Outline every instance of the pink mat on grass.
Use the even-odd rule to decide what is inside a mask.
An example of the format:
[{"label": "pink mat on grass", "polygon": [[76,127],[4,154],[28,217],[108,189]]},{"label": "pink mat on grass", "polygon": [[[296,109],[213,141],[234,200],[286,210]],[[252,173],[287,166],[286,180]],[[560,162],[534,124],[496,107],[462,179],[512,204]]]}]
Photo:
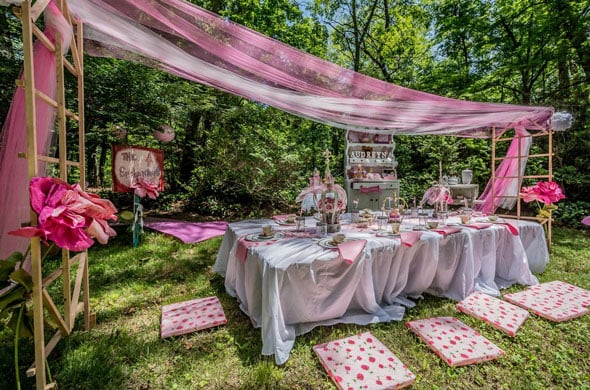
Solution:
[{"label": "pink mat on grass", "polygon": [[338,340],[315,345],[313,349],[319,358],[322,365],[336,385],[338,389],[369,389],[373,390],[402,388],[414,382],[415,376],[391,351],[369,332]]},{"label": "pink mat on grass", "polygon": [[144,226],[150,229],[166,234],[172,235],[180,240],[184,243],[194,243],[206,240],[215,237],[223,235],[227,228],[228,223],[223,221],[199,222],[193,222],[155,218],[146,218],[144,222]]},{"label": "pink mat on grass", "polygon": [[217,297],[211,297],[203,298],[162,306],[161,338],[180,335],[224,324],[227,322],[223,309]]},{"label": "pink mat on grass", "polygon": [[494,327],[514,337],[522,324],[529,317],[529,311],[481,292],[475,292],[470,295],[458,303],[456,307],[460,311],[488,323]]},{"label": "pink mat on grass", "polygon": [[461,366],[491,360],[505,354],[505,352],[474,330],[457,319],[452,317],[435,317],[426,319],[407,322],[407,326],[414,332],[440,357],[450,366]]},{"label": "pink mat on grass", "polygon": [[581,316],[588,313],[588,306],[590,306],[590,291],[578,287],[561,281],[553,281],[532,286],[520,292],[503,295],[503,298],[508,301],[531,311],[537,315],[556,322],[564,321]]}]

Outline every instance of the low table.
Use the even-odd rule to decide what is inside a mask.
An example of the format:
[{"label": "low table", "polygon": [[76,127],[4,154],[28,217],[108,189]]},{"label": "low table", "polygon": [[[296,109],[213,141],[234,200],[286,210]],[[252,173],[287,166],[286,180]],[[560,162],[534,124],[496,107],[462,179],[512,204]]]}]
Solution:
[{"label": "low table", "polygon": [[[274,355],[277,365],[286,362],[297,335],[307,333],[316,326],[343,323],[365,324],[403,319],[405,308],[414,306],[413,298],[427,293],[460,301],[475,290],[498,296],[501,290],[514,284],[533,285],[539,282],[530,269],[541,272],[548,262],[549,257],[543,227],[536,222],[518,221],[519,235],[514,235],[503,225],[496,224],[480,230],[462,226],[460,232],[446,236],[430,231],[424,231],[420,240],[410,247],[404,245],[396,238],[378,237],[371,228],[362,231],[343,225],[347,237],[367,240],[364,249],[351,264],[344,262],[337,251],[322,247],[314,237],[286,236],[272,244],[250,247],[243,258],[236,257],[238,240],[248,234],[260,233],[262,224],[275,223],[271,220],[247,220],[229,225],[219,250],[214,270],[225,278],[226,291],[238,299],[241,310],[249,316],[254,326],[262,328],[262,355]],[[306,225],[313,231],[314,222],[311,218]],[[412,225],[404,221],[403,229],[411,229]],[[274,224],[277,230],[291,228]]]}]

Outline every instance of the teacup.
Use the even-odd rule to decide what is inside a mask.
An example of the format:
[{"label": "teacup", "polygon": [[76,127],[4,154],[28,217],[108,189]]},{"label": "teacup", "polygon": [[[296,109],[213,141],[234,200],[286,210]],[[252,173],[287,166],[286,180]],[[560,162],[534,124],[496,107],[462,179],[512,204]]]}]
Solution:
[{"label": "teacup", "polygon": [[494,222],[496,222],[498,219],[499,218],[495,215],[490,215],[487,217],[489,221]]},{"label": "teacup", "polygon": [[338,244],[343,243],[346,237],[344,233],[336,233],[332,235],[332,240],[334,244]]},{"label": "teacup", "polygon": [[462,214],[459,216],[462,224],[466,224],[470,221],[471,215],[467,214]]},{"label": "teacup", "polygon": [[266,237],[272,236],[273,234],[273,230],[272,225],[263,225],[262,228],[262,235]]},{"label": "teacup", "polygon": [[399,234],[400,230],[401,224],[400,222],[393,222],[391,223],[392,233],[397,234]]},{"label": "teacup", "polygon": [[433,229],[437,228],[439,224],[439,221],[437,220],[429,220],[427,223],[428,228]]},{"label": "teacup", "polygon": [[296,222],[295,221],[295,217],[294,215],[290,215],[286,217],[285,222],[290,223]]}]

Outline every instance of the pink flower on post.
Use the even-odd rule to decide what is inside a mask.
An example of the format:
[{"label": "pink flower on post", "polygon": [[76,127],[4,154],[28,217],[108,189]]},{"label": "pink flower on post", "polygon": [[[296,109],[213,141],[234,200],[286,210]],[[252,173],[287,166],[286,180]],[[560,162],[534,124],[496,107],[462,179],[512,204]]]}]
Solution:
[{"label": "pink flower on post", "polygon": [[563,192],[559,186],[556,182],[538,182],[534,186],[526,187],[521,188],[521,196],[525,202],[537,201],[541,202],[545,204],[551,204],[565,198]]},{"label": "pink flower on post", "polygon": [[140,176],[136,180],[130,187],[134,189],[134,193],[141,198],[145,197],[147,195],[151,199],[156,199],[159,195],[158,190],[158,186],[147,180],[144,177]]},{"label": "pink flower on post", "polygon": [[45,242],[52,241],[59,247],[74,251],[80,251],[88,248],[93,245],[95,237],[102,244],[106,244],[109,238],[116,235],[115,231],[109,226],[107,220],[116,220],[116,207],[108,200],[102,199],[96,195],[84,192],[79,185],[71,185],[57,178],[45,177],[36,177],[31,180],[29,189],[31,206],[38,216],[38,225],[34,227],[26,227],[9,232],[9,234],[28,238],[39,237]]}]

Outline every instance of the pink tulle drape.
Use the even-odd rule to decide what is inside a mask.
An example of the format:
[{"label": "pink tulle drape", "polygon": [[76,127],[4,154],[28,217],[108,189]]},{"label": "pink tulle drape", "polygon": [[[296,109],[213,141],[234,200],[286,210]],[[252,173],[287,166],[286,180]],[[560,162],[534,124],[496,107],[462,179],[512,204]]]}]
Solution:
[{"label": "pink tulle drape", "polygon": [[529,129],[546,129],[554,109],[547,107],[535,107],[473,102],[447,98],[405,88],[354,72],[298,50],[181,0],[69,0],[70,9],[84,22],[87,53],[97,56],[109,56],[136,61],[159,68],[182,77],[304,117],[333,126],[378,133],[385,131],[397,134],[412,134],[457,135],[473,137],[488,137],[492,126],[502,132],[518,123]]},{"label": "pink tulle drape", "polygon": [[[523,136],[520,138],[514,138],[509,146],[505,159],[499,164],[495,171],[495,175],[499,179],[495,179],[493,185],[491,180],[488,182],[486,187],[479,199],[481,202],[475,205],[473,209],[489,214],[494,214],[498,208],[512,209],[516,203],[516,198],[512,198],[517,195],[520,189],[522,183],[519,179],[524,173],[531,144],[532,144],[532,139],[525,130],[517,126],[517,135]],[[492,198],[492,191],[494,196]]]},{"label": "pink tulle drape", "polygon": [[[28,239],[8,235],[7,232],[18,229],[22,223],[30,222],[30,214],[27,166],[27,158],[18,158],[18,153],[27,153],[27,143],[25,95],[23,88],[17,88],[6,119],[2,128],[0,156],[0,221],[0,258],[5,258],[15,251],[25,251],[29,243]],[[56,95],[56,69],[54,53],[50,52],[40,41],[36,41],[33,48],[35,84],[36,88],[54,99]],[[37,97],[36,102],[36,113],[37,143],[39,154],[45,154],[50,144],[55,115],[55,110]],[[46,28],[45,33],[53,42],[58,34],[62,39],[62,46],[66,51],[72,38],[72,29],[55,4],[50,3],[44,14]],[[39,175],[43,175],[45,171],[45,164],[39,163]]]}]

